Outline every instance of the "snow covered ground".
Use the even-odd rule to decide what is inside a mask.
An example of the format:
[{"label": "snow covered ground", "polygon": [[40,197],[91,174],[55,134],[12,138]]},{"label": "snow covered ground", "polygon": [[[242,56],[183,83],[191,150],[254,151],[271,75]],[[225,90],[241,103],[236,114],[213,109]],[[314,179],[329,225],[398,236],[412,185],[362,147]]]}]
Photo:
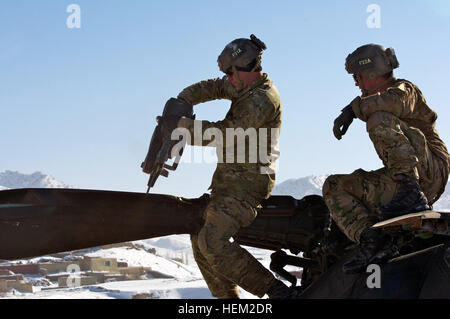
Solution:
[{"label": "snow covered ground", "polygon": [[[137,295],[155,299],[209,299],[213,298],[194,260],[188,235],[175,235],[133,242],[135,247],[127,245],[105,249],[96,248],[73,254],[93,257],[116,258],[120,261],[127,262],[129,266],[138,266],[151,267],[153,271],[162,274],[168,278],[153,278],[149,274],[145,280],[122,281],[110,282],[74,288],[58,288],[57,284],[49,282],[45,277],[34,275],[25,275],[26,279],[34,284],[34,293],[26,293],[14,290],[0,295],[0,298],[19,299],[129,299]],[[265,267],[269,268],[271,251],[254,248],[246,247]],[[26,260],[15,261],[15,263],[29,263],[49,260],[58,261],[55,257],[44,256],[43,257]],[[240,288],[241,298],[248,299],[256,299],[257,297],[245,291]],[[42,290],[42,287],[54,287],[50,290]],[[295,266],[287,269],[295,269]]]}]

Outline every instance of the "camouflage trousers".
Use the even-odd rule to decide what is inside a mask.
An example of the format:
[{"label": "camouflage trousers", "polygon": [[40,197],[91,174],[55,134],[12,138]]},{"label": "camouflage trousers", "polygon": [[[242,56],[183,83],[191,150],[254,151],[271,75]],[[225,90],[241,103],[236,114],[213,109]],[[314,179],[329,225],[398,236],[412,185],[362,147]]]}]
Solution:
[{"label": "camouflage trousers", "polygon": [[358,243],[361,232],[380,220],[378,207],[391,201],[397,190],[397,185],[393,179],[394,175],[401,173],[420,178],[420,186],[431,204],[438,200],[448,180],[448,167],[444,161],[431,152],[424,134],[418,129],[408,126],[405,122],[386,112],[377,112],[372,115],[367,122],[367,130],[377,152],[385,167],[379,170],[367,172],[361,169],[347,175],[332,175],[326,181],[323,188],[323,195],[333,219],[350,240]]},{"label": "camouflage trousers", "polygon": [[230,242],[230,238],[237,233],[240,228],[250,225],[257,215],[256,209],[251,204],[244,200],[235,198],[231,196],[219,195],[213,193],[209,204],[205,212],[205,224],[198,234],[191,236],[191,240],[195,259],[208,286],[213,296],[219,298],[239,298],[237,285],[260,298],[264,296],[269,288],[276,280],[272,273],[236,242]]}]

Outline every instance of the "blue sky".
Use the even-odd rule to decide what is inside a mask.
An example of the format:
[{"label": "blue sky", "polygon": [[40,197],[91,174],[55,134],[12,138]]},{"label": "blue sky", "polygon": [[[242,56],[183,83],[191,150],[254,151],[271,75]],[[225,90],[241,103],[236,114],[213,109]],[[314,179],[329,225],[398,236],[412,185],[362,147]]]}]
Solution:
[{"label": "blue sky", "polygon": [[[450,89],[449,85],[450,53],[450,1],[440,1],[262,1],[184,1],[52,0],[30,1],[3,0],[0,4],[0,172],[7,169],[30,173],[39,170],[76,187],[145,192],[147,177],[140,169],[155,123],[155,117],[162,111],[165,101],[192,83],[222,75],[217,66],[217,56],[229,41],[254,33],[266,43],[268,48],[263,56],[263,67],[279,90],[283,105],[283,123],[281,136],[278,181],[314,174],[348,173],[360,167],[368,170],[379,168],[381,164],[368,137],[362,122],[356,120],[343,140],[337,141],[331,132],[334,117],[360,92],[344,69],[345,57],[361,44],[376,43],[395,48],[401,66],[395,76],[409,79],[420,87],[430,105],[439,115],[437,127],[444,141],[450,141]],[[184,164],[168,179],[160,178],[153,192],[197,197],[205,192],[210,183],[215,164]],[[215,101],[196,106],[197,119],[219,120],[223,118],[230,105],[228,101]],[[367,8],[373,2],[381,7],[381,29],[371,29],[366,26]],[[67,29],[67,6],[73,3],[81,6],[81,29]]]}]

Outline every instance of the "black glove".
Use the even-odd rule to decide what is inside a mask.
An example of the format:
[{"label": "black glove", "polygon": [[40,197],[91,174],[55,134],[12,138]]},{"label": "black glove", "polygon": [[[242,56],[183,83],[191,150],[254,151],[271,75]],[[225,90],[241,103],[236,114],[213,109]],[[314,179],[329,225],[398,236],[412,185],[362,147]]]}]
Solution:
[{"label": "black glove", "polygon": [[162,135],[166,137],[170,137],[173,131],[177,128],[178,128],[178,123],[181,117],[172,115],[167,115],[169,116],[162,116],[164,117],[159,116],[157,117],[157,121],[161,128]]},{"label": "black glove", "polygon": [[349,127],[352,123],[353,121],[356,117],[353,111],[352,106],[353,105],[349,105],[343,109],[341,115],[340,115],[335,119],[334,123],[333,132],[335,136],[338,140],[341,140],[342,136],[345,135]]}]

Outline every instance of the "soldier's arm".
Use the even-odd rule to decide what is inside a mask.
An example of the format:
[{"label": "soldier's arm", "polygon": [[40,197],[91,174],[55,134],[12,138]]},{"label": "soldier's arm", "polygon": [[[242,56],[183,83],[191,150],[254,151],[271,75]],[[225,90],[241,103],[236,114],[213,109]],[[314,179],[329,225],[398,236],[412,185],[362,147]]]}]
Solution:
[{"label": "soldier's arm", "polygon": [[272,119],[276,117],[277,108],[276,101],[272,101],[271,97],[264,94],[255,93],[251,99],[247,99],[245,103],[241,103],[238,109],[234,110],[233,117],[226,117],[224,120],[216,122],[202,121],[203,127],[204,129],[211,128],[217,128],[225,134],[227,128],[241,128],[245,130],[249,128],[253,128],[257,129],[263,127],[263,125]]},{"label": "soldier's arm", "polygon": [[[239,113],[232,118],[228,117],[223,120],[214,122],[205,120],[199,121],[188,120],[182,125],[190,131],[192,138],[189,144],[192,145],[205,146],[214,141],[219,142],[217,135],[220,135],[224,144],[226,140],[226,128],[241,128],[245,130],[252,128],[259,129],[267,122],[276,117],[276,106],[266,97],[260,97],[252,100],[245,104],[239,109]],[[209,133],[213,135],[211,139],[200,140],[198,137],[195,141],[194,135],[195,136],[199,137],[199,134],[203,135],[209,128]],[[195,132],[194,122],[197,122],[197,127],[201,126],[201,130]]]},{"label": "soldier's arm", "polygon": [[408,118],[413,114],[418,96],[414,87],[407,83],[401,83],[400,85],[388,88],[385,92],[376,94],[366,97],[361,98],[358,103],[352,103],[354,114],[360,119],[366,122],[372,114],[379,111],[389,112],[399,118]]},{"label": "soldier's arm", "polygon": [[179,93],[178,98],[179,98],[193,105],[213,100],[220,99],[227,99],[231,100],[233,94],[232,89],[232,84],[224,78],[218,78],[202,81],[194,84],[186,88]]},{"label": "soldier's arm", "polygon": [[[217,146],[212,142],[220,142],[220,138],[225,143],[225,133],[227,127],[232,127],[232,121],[225,119],[221,121],[213,122],[205,120],[193,120],[185,118],[182,118],[179,123],[179,126],[188,129],[191,139],[186,140],[189,145],[202,146]],[[204,132],[210,128],[209,132]]]}]

